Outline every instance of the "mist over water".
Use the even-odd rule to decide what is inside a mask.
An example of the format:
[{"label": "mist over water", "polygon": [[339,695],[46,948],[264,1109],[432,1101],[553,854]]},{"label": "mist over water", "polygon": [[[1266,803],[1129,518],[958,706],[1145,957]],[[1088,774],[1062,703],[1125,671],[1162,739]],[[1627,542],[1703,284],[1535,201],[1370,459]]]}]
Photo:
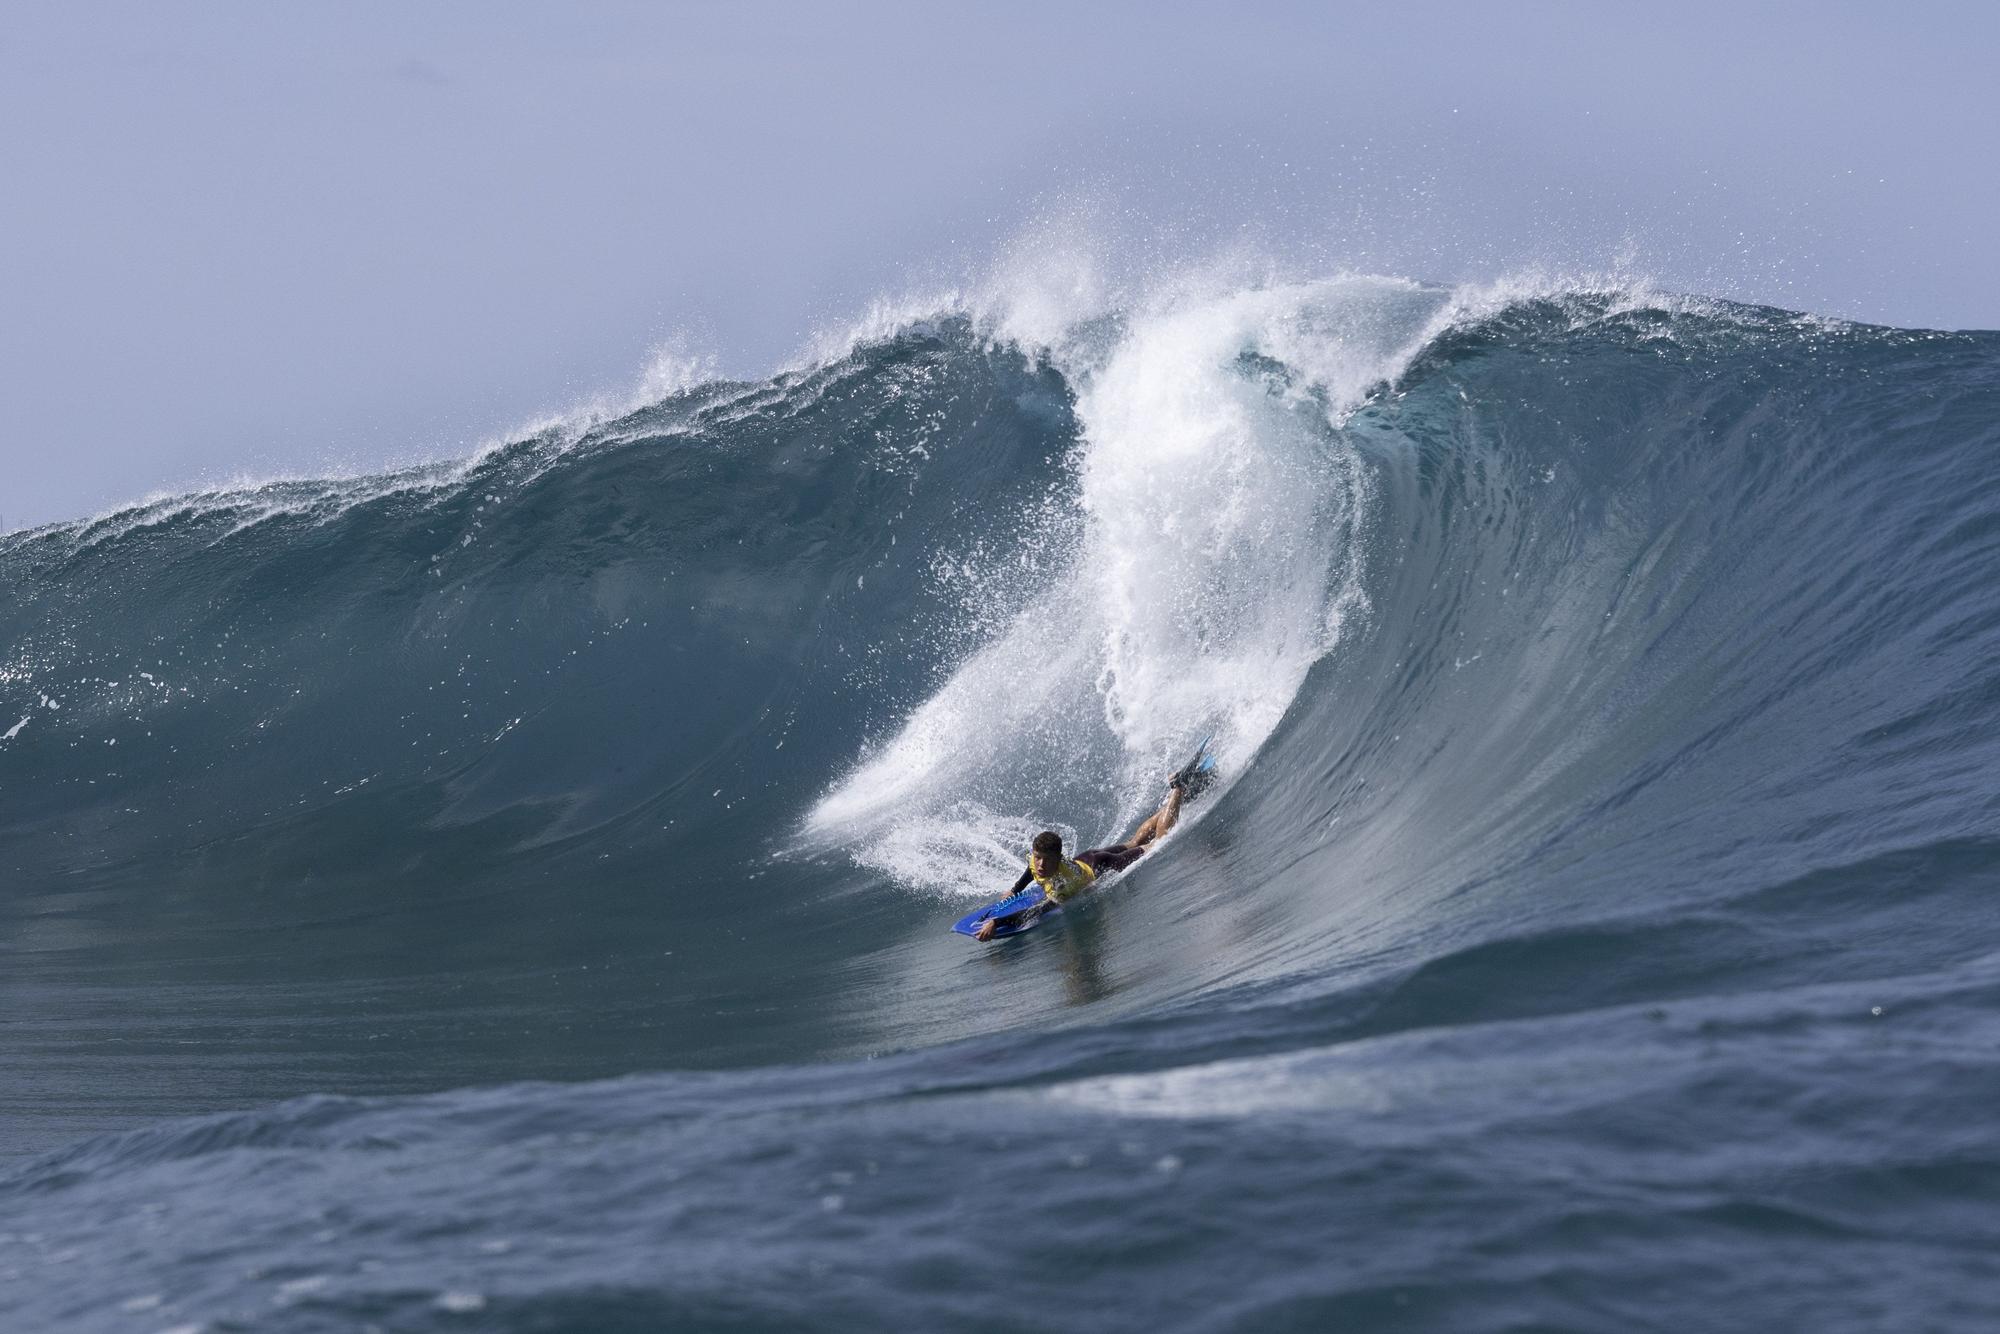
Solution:
[{"label": "mist over water", "polygon": [[[1996,819],[2000,340],[1847,324],[1622,286],[1548,282],[1459,291],[1358,274],[1285,282],[1203,273],[1110,297],[1058,258],[1031,281],[897,310],[766,381],[719,382],[664,365],[654,389],[449,466],[177,497],[0,539],[1,1045],[0,1312],[23,1328],[632,1328],[1070,1324],[1115,1328],[1981,1328],[1990,1323],[2000,945]],[[1090,844],[1125,834],[1197,737],[1212,732],[1224,779],[1162,846],[1057,924],[995,949],[946,934],[952,917],[1006,887],[1037,828]],[[1049,1263],[995,1261],[1056,1237]]]}]

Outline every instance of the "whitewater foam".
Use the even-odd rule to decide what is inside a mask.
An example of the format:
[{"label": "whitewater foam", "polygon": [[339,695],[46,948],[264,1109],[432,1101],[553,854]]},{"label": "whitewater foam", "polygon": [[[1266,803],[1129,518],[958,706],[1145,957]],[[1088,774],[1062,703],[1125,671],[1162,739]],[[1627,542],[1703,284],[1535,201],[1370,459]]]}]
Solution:
[{"label": "whitewater foam", "polygon": [[1211,733],[1225,772],[1239,771],[1277,725],[1312,665],[1338,643],[1346,623],[1366,608],[1359,581],[1369,477],[1338,428],[1371,388],[1395,377],[1432,336],[1448,293],[1397,280],[1349,277],[1313,283],[1218,291],[1180,282],[1128,315],[1113,346],[1070,360],[1046,327],[1050,358],[1073,383],[1082,432],[1054,500],[1072,508],[1071,525],[1024,522],[1023,543],[1062,543],[1037,553],[1050,579],[949,677],[808,816],[808,832],[846,846],[857,860],[917,888],[971,894],[991,887],[995,846],[1080,809],[1087,839],[1115,837],[1157,799],[1158,780],[1198,734]]}]

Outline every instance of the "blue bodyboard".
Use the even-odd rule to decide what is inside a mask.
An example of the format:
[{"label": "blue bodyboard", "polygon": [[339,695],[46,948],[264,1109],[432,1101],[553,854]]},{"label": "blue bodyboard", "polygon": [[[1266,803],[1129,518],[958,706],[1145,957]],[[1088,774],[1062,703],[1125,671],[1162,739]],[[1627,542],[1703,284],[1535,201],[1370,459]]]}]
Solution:
[{"label": "blue bodyboard", "polygon": [[1013,917],[1013,921],[1002,921],[996,927],[993,938],[1001,938],[1022,933],[1033,928],[1046,918],[1062,911],[1062,904],[1046,902],[1039,886],[1031,885],[1021,893],[978,909],[957,921],[951,929],[960,934],[974,937],[983,923],[990,919]]},{"label": "blue bodyboard", "polygon": [[[1040,886],[1032,885],[1022,892],[969,913],[953,924],[953,932],[975,938],[982,924],[993,918],[1012,918],[997,924],[991,940],[1021,934],[1032,929],[1047,918],[1063,912],[1062,903],[1045,902]],[[1191,801],[1203,794],[1217,779],[1214,757],[1207,753],[1210,736],[1204,735],[1191,759],[1174,775],[1174,781],[1182,787],[1184,800]]]}]

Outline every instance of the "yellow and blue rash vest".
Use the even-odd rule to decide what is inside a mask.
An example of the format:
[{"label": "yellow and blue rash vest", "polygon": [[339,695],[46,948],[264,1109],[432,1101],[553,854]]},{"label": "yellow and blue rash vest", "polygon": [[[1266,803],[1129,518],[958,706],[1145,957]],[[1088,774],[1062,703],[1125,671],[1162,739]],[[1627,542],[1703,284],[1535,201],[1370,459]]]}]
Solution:
[{"label": "yellow and blue rash vest", "polygon": [[1046,898],[1052,903],[1062,903],[1088,887],[1095,879],[1095,870],[1086,864],[1067,858],[1061,860],[1053,874],[1046,878],[1034,874],[1034,858],[1031,853],[1028,863],[1029,878],[1041,888]]}]

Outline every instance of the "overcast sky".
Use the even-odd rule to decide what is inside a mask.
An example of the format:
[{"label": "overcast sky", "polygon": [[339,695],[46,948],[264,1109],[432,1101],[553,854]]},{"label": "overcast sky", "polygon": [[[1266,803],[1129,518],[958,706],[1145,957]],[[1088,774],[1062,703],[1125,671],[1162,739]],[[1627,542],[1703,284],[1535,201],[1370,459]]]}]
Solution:
[{"label": "overcast sky", "polygon": [[522,422],[630,384],[662,342],[712,357],[724,373],[762,374],[881,295],[978,273],[1037,220],[1088,217],[1086,247],[1162,261],[1245,245],[1301,269],[1359,268],[1439,281],[1623,266],[1668,286],[1881,322],[1939,327],[2000,327],[1998,6],[1990,4],[891,4],[40,4],[9,0],[0,41],[0,514],[8,528],[90,513],[155,490],[460,454]]}]

